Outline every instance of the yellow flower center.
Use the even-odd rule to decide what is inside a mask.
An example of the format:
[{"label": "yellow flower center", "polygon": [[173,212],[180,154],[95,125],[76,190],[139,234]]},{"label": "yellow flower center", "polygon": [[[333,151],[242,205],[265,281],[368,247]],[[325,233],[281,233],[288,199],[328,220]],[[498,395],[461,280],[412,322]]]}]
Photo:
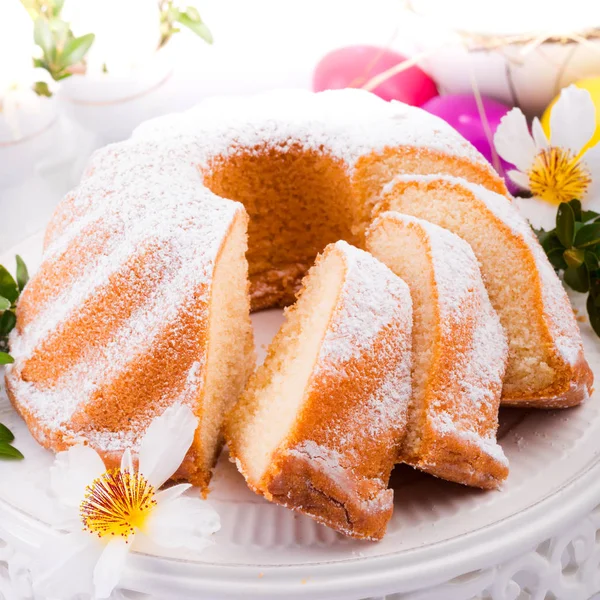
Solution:
[{"label": "yellow flower center", "polygon": [[559,147],[551,147],[541,151],[536,157],[532,166],[528,173],[530,188],[533,195],[554,204],[583,198],[591,182],[590,174],[570,151]]},{"label": "yellow flower center", "polygon": [[111,536],[120,536],[126,539],[138,529],[143,528],[147,518],[156,504],[154,487],[139,473],[110,469],[95,480],[86,489],[85,497],[80,507],[80,514],[84,529],[96,534],[100,537]]}]

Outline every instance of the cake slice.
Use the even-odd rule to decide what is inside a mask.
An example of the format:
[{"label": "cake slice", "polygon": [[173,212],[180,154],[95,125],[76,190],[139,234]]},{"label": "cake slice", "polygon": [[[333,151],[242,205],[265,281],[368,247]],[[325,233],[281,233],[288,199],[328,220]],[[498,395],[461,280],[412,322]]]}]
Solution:
[{"label": "cake slice", "polygon": [[365,252],[341,241],[326,247],[306,276],[296,304],[286,310],[286,320],[271,344],[264,364],[257,369],[240,401],[230,415],[226,435],[232,457],[251,488],[271,501],[304,513],[342,533],[356,538],[377,540],[382,537],[393,510],[393,492],[388,487],[388,480],[404,435],[410,391],[412,309],[408,287],[384,265]]},{"label": "cake slice", "polygon": [[425,221],[393,212],[386,212],[376,219],[367,232],[367,247],[372,254],[387,265],[409,285],[413,302],[413,340],[412,399],[409,411],[408,430],[398,459],[436,476],[459,483],[484,488],[497,488],[508,474],[508,462],[496,440],[499,406],[508,350],[505,336],[482,282],[476,258],[468,244],[453,234]]},{"label": "cake slice", "polygon": [[439,175],[431,176],[401,175],[388,186],[380,203],[376,208],[376,213],[393,210],[425,219],[452,231],[468,242],[476,255],[490,299],[499,316],[509,341],[509,357],[502,398],[502,404],[546,408],[573,407],[588,398],[593,381],[593,375],[584,357],[581,336],[566,292],[529,225],[507,198],[480,186],[455,177]]},{"label": "cake slice", "polygon": [[16,362],[6,370],[6,388],[9,396],[39,444],[59,452],[78,442],[88,444],[99,453],[108,467],[118,466],[126,448],[138,453],[140,440],[154,419],[175,403],[190,405],[199,421],[195,439],[174,478],[185,479],[207,492],[213,467],[223,446],[223,419],[240,396],[254,366],[254,345],[247,285],[247,216],[240,204],[221,207],[198,201],[198,196],[173,183],[170,196],[161,199],[151,180],[123,189],[118,197],[128,199],[122,205],[115,200],[94,222],[95,235],[86,227],[70,229],[46,249],[43,263],[21,295],[17,311],[17,326],[11,336],[11,350]]}]

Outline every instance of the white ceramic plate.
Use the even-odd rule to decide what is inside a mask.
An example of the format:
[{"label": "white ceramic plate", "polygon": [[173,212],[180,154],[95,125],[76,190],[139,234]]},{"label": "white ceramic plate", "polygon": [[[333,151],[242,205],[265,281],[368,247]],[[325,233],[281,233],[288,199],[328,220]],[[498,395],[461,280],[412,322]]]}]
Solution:
[{"label": "white ceramic plate", "polygon": [[[600,408],[597,391],[585,405],[565,411],[502,410],[500,439],[511,465],[510,477],[500,492],[481,492],[430,478],[405,467],[398,467],[391,478],[395,493],[395,511],[384,540],[378,543],[352,542],[305,517],[270,504],[249,491],[233,466],[222,456],[216,469],[210,499],[222,517],[222,529],[217,535],[216,545],[197,558],[183,555],[155,556],[138,554],[132,557],[124,582],[128,588],[153,593],[163,598],[358,598],[426,587],[527,551],[570,521],[576,520],[600,501]],[[47,524],[51,516],[51,504],[47,494],[48,468],[53,456],[35,443],[1,391],[0,396],[0,419],[16,432],[18,447],[27,455],[24,463],[0,462],[0,526],[16,544],[36,545],[43,536],[57,535]],[[0,264],[13,265],[15,252],[21,254],[33,271],[39,261],[42,237],[39,233],[0,257]],[[258,347],[266,345],[281,322],[281,311],[266,311],[253,316]],[[600,344],[586,321],[581,323],[587,357],[596,375],[600,377]]]}]

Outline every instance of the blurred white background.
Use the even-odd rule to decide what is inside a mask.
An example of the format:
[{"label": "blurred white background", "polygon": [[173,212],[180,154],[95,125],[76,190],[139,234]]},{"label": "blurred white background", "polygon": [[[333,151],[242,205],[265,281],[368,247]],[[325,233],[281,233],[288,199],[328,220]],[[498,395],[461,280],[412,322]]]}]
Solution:
[{"label": "blurred white background", "polygon": [[[31,95],[31,74],[16,73],[29,46],[35,51],[32,26],[18,0],[0,0],[0,251],[43,226],[59,198],[76,183],[91,152],[101,145],[127,137],[140,120],[190,107],[208,96],[223,94],[246,94],[284,87],[311,88],[314,68],[323,55],[336,48],[366,44],[397,51],[406,56],[430,52],[458,30],[505,34],[539,31],[540,39],[553,34],[600,26],[600,0],[572,0],[565,2],[537,0],[412,0],[411,4],[421,17],[406,10],[406,0],[306,0],[299,2],[272,0],[180,0],[179,5],[195,7],[215,38],[211,46],[183,26],[157,55],[157,0],[65,0],[63,14],[77,36],[93,31],[97,36],[87,59],[88,74],[50,83],[56,95],[43,101],[38,116],[26,115],[19,132],[26,142],[13,140],[14,129],[2,122],[10,106],[6,101],[2,112],[2,82],[18,76]],[[509,58],[516,67],[514,81],[507,82],[504,51],[469,54],[462,45],[442,49],[434,61],[428,56],[418,64],[435,79],[441,93],[470,91],[475,71],[483,94],[504,102],[512,85],[524,87],[519,99],[530,100],[535,110],[542,110],[562,86],[584,77],[600,74],[600,39],[576,45],[548,44],[533,46],[527,57],[531,64],[521,69],[522,56]],[[28,133],[37,134],[44,129],[44,133],[28,142]],[[136,72],[128,67],[136,61],[142,65]],[[99,67],[108,64],[109,78]],[[568,58],[571,71],[561,63]]]}]

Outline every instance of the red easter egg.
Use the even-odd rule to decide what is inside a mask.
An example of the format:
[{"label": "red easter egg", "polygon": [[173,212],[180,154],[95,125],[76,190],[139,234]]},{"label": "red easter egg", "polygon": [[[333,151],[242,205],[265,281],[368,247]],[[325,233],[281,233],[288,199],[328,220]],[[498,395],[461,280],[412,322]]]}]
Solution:
[{"label": "red easter egg", "polygon": [[[334,50],[322,58],[315,68],[313,79],[313,90],[317,91],[348,88],[359,88],[376,75],[405,61],[407,57],[393,51],[373,46],[349,46]],[[385,80],[371,91],[385,100],[398,100],[414,106],[419,106],[438,94],[436,86],[433,80],[417,66],[413,66]]]}]

